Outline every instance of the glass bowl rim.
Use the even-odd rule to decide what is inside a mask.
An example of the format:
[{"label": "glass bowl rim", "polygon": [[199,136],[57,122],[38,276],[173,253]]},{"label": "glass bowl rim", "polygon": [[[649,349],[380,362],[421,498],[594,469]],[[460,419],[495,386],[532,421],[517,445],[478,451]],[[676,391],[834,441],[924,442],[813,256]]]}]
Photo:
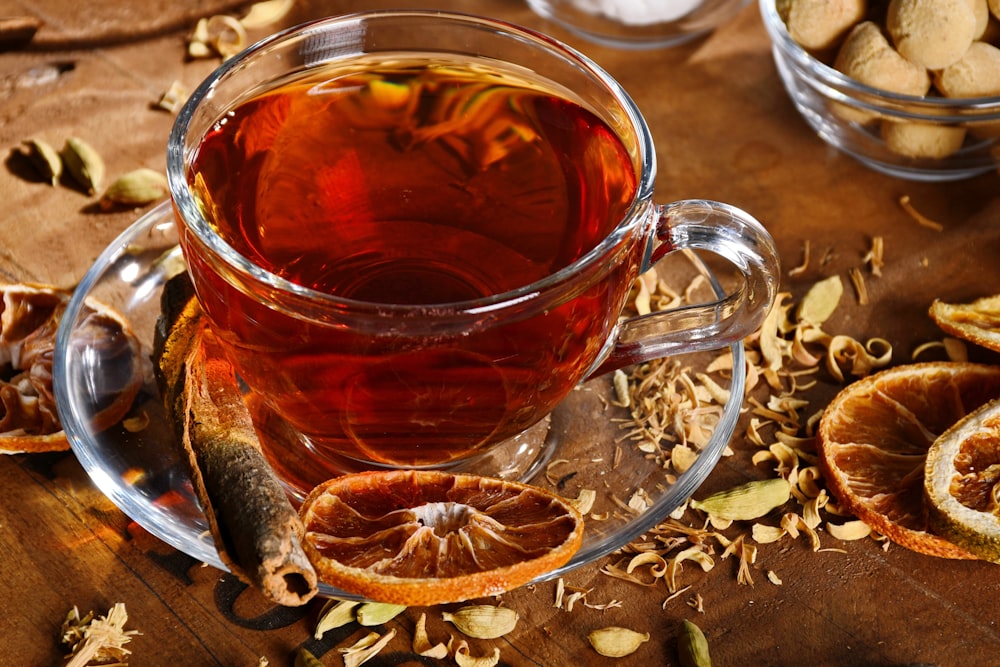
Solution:
[{"label": "glass bowl rim", "polygon": [[599,45],[612,48],[637,51],[675,47],[704,36],[722,25],[753,0],[716,0],[707,18],[700,15],[702,5],[695,7],[690,13],[674,19],[653,22],[646,24],[624,24],[611,17],[600,14],[592,14],[585,25],[552,11],[562,5],[573,5],[574,14],[587,11],[575,6],[574,0],[526,0],[529,7],[541,17],[551,21],[572,33]]},{"label": "glass bowl rim", "polygon": [[[815,82],[832,87],[849,96],[862,95],[890,108],[902,105],[913,106],[934,113],[930,118],[938,122],[968,122],[972,120],[1000,120],[1000,95],[971,98],[956,98],[917,96],[887,91],[861,83],[817,59],[791,37],[776,8],[776,0],[758,0],[764,25],[775,49],[775,58],[780,54],[796,64],[810,84]],[[995,112],[985,117],[961,115],[948,116],[947,112],[955,113],[963,110]]]}]

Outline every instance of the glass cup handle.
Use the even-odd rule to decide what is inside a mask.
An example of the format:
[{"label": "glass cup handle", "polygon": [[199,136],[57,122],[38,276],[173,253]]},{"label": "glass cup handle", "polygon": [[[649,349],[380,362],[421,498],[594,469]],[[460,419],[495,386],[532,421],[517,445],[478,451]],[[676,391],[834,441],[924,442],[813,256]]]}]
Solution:
[{"label": "glass cup handle", "polygon": [[[670,355],[723,348],[755,332],[774,303],[780,276],[780,262],[773,238],[757,220],[736,207],[708,200],[684,200],[655,207],[656,225],[654,231],[655,241],[640,271],[645,272],[666,255],[677,250],[704,250],[720,255],[738,268],[744,280],[733,291],[710,303],[691,305],[630,318],[619,322],[610,353],[591,373],[591,377],[630,365]],[[716,292],[721,294],[721,287],[715,283]]]}]

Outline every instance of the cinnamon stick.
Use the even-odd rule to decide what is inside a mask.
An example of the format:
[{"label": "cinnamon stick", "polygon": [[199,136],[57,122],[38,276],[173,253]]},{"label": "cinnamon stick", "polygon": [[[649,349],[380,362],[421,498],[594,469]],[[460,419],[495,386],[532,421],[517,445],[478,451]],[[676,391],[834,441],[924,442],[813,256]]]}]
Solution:
[{"label": "cinnamon stick", "polygon": [[317,575],[300,545],[304,530],[296,512],[261,451],[259,441],[243,399],[234,369],[220,349],[218,339],[205,321],[186,273],[170,280],[161,299],[162,313],[157,323],[153,357],[166,410],[186,454],[192,485],[205,513],[221,559],[237,577],[259,588],[267,598],[281,605],[294,606],[306,603],[317,591]]}]

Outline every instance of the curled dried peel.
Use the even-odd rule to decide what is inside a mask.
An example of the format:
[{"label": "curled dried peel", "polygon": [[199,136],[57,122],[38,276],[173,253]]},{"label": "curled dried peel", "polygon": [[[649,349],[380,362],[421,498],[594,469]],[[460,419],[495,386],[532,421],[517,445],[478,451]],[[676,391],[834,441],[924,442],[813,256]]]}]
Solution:
[{"label": "curled dried peel", "polygon": [[396,629],[392,628],[382,636],[373,631],[367,634],[349,647],[336,649],[343,655],[344,667],[358,667],[376,655],[392,641],[396,634]]},{"label": "curled dried peel", "polygon": [[[70,299],[70,292],[46,285],[17,284],[0,286],[0,452],[38,452],[67,450],[69,445],[58,416],[53,388],[53,360],[56,335],[61,317]],[[139,343],[124,320],[108,307],[89,301],[84,305],[71,344],[98,348],[108,360],[108,374],[96,385],[100,391],[93,426],[95,430],[104,430],[124,417],[141,385],[142,376],[139,364]]]},{"label": "curled dried peel", "polygon": [[929,310],[930,316],[943,331],[991,350],[1000,351],[1000,294],[981,298],[970,303],[962,304],[947,303],[936,299]]},{"label": "curled dried peel", "polygon": [[836,335],[830,341],[826,355],[827,369],[838,381],[843,382],[845,378],[842,368],[848,368],[850,374],[856,377],[863,377],[869,375],[872,371],[888,366],[892,359],[892,345],[883,339],[875,338],[863,343],[845,335]]},{"label": "curled dried peel", "polygon": [[294,5],[294,0],[264,0],[251,5],[246,15],[240,19],[240,23],[247,29],[255,29],[270,26],[283,18],[290,12]]}]

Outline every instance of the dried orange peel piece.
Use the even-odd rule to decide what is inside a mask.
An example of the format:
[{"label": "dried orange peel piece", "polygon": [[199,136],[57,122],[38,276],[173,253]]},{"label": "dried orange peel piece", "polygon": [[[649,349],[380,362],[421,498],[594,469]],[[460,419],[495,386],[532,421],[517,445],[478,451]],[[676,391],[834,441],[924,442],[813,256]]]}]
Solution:
[{"label": "dried orange peel piece", "polygon": [[925,485],[932,524],[938,532],[980,558],[1000,563],[1000,401],[993,401],[967,416],[938,438],[929,450],[925,470]]},{"label": "dried orange peel piece", "polygon": [[1000,366],[959,362],[930,362],[898,366],[861,379],[841,390],[824,412],[819,425],[819,465],[830,491],[845,509],[894,542],[917,552],[947,558],[968,559],[976,557],[936,533],[929,523],[924,495],[924,468],[928,452],[937,437],[967,415],[1000,395]]},{"label": "dried orange peel piece", "polygon": [[984,297],[969,303],[962,304],[948,303],[935,299],[929,310],[930,316],[943,331],[957,337],[995,351],[1000,351],[1000,294],[992,296]]},{"label": "dried orange peel piece", "polygon": [[434,471],[399,470],[360,473],[336,478],[316,487],[299,508],[306,532],[302,545],[324,583],[377,601],[414,606],[424,606],[465,600],[509,591],[565,564],[578,549],[583,539],[583,518],[570,502],[551,492],[533,486],[491,478]]},{"label": "dried orange peel piece", "polygon": [[[53,358],[59,321],[71,297],[70,292],[52,286],[28,284],[0,285],[0,453],[63,451],[70,447],[58,416],[53,388]],[[104,397],[95,414],[93,426],[97,431],[107,428],[125,416],[142,382],[138,341],[123,318],[107,306],[88,300],[82,310],[74,341],[101,349],[123,366],[116,371],[113,389]]]}]

